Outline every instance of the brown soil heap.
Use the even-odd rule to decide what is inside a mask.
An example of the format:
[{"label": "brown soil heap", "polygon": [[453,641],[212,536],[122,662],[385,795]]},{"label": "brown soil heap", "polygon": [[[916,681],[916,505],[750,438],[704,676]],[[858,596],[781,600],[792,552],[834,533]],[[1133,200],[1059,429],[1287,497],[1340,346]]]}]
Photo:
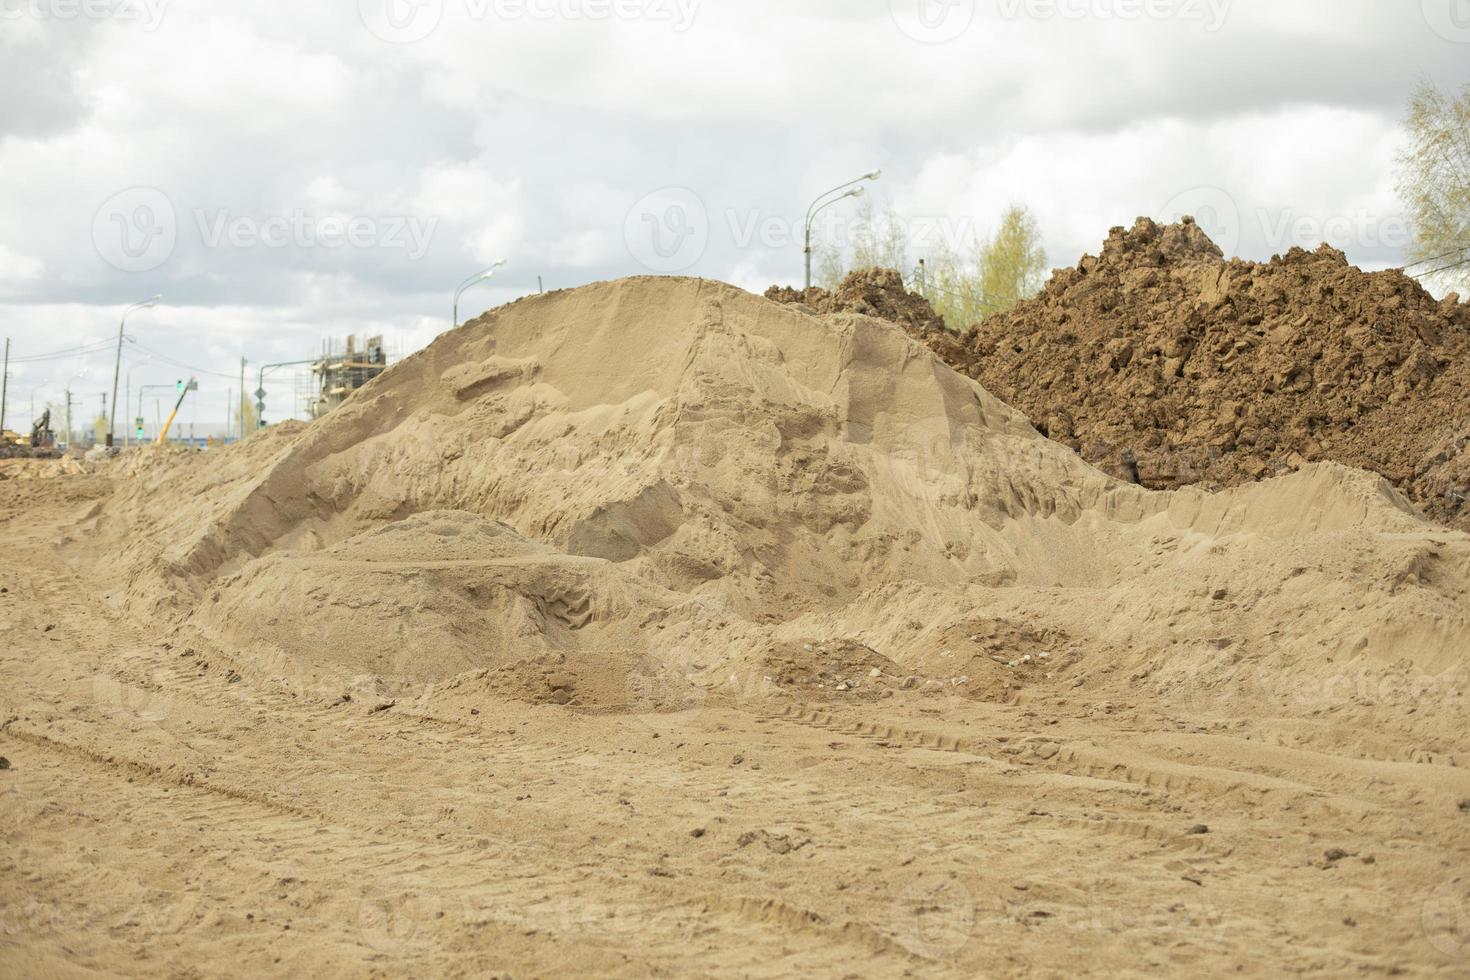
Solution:
[{"label": "brown soil heap", "polygon": [[938,329],[922,297],[894,297],[902,281],[867,270],[850,277],[836,295],[773,290],[767,296],[828,311],[858,310],[893,319],[934,348],[945,360],[1030,416],[1040,430],[1118,476],[1157,489],[1185,485],[1228,486],[1294,470],[1307,462],[1330,460],[1377,472],[1403,490],[1433,518],[1464,528],[1470,522],[1470,308],[1453,295],[1439,302],[1399,270],[1365,274],[1329,245],[1310,253],[1297,247],[1265,264],[1229,259],[1189,218],[1167,227],[1141,218],[1131,230],[1113,228],[1100,256],[1085,256],[1075,268],[1058,270],[1041,294],[956,336]]},{"label": "brown soil heap", "polygon": [[911,334],[921,337],[933,332],[943,336],[954,336],[925,297],[907,291],[899,273],[893,269],[869,268],[855,271],[847,276],[834,293],[820,287],[810,287],[804,291],[789,287],[773,286],[764,293],[766,298],[782,303],[802,306],[817,314],[852,313],[872,316],[900,324]]}]

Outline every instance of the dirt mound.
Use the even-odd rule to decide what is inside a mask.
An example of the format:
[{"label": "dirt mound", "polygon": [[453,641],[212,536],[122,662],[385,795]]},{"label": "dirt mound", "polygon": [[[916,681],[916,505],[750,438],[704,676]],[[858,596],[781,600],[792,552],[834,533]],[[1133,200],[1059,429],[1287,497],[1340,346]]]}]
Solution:
[{"label": "dirt mound", "polygon": [[[1434,534],[1380,478],[1330,465],[1222,494],[1158,493],[1109,479],[886,321],[848,313],[816,317],[707,280],[638,278],[524,299],[467,324],[381,375],[324,420],[264,434],[221,454],[140,461],[104,522],[116,532],[129,603],[145,615],[183,623],[236,669],[328,686],[367,675],[392,685],[486,684],[599,709],[683,703],[687,684],[713,696],[800,685],[808,698],[869,690],[912,672],[914,689],[978,698],[1072,682],[1082,673],[1186,661],[1194,671],[1218,670],[1266,652],[1306,670],[1322,655],[1449,665],[1469,624],[1464,599],[1470,564],[1464,541]],[[1037,639],[1034,659],[1011,666],[987,622],[1023,625]],[[1303,616],[1304,596],[1315,606],[1348,612]]]},{"label": "dirt mound", "polygon": [[945,323],[924,297],[908,292],[899,273],[892,269],[870,268],[853,271],[843,280],[835,293],[815,286],[802,291],[791,287],[772,286],[765,293],[765,298],[785,304],[798,304],[817,314],[852,313],[873,316],[899,324],[912,334],[920,335],[931,330],[945,330]]},{"label": "dirt mound", "polygon": [[933,345],[947,361],[1029,415],[1041,430],[1117,476],[1154,488],[1230,486],[1298,469],[1309,462],[1330,460],[1382,474],[1435,519],[1465,528],[1470,519],[1470,308],[1452,296],[1440,303],[1399,271],[1364,273],[1327,245],[1312,253],[1297,248],[1266,263],[1227,260],[1192,220],[1166,227],[1141,218],[1132,229],[1113,229],[1099,256],[1085,256],[1077,267],[1057,271],[1040,295],[967,331],[958,347],[945,338]]},{"label": "dirt mound", "polygon": [[818,315],[855,314],[877,317],[899,325],[911,336],[923,343],[951,364],[964,363],[967,356],[965,347],[925,297],[908,291],[900,274],[896,270],[873,267],[853,271],[846,276],[835,292],[815,286],[800,291],[793,287],[771,286],[764,294],[766,298],[779,303],[798,306],[802,311]]},{"label": "dirt mound", "polygon": [[0,460],[19,459],[60,459],[63,455],[63,451],[55,449],[33,448],[28,445],[0,443]]}]

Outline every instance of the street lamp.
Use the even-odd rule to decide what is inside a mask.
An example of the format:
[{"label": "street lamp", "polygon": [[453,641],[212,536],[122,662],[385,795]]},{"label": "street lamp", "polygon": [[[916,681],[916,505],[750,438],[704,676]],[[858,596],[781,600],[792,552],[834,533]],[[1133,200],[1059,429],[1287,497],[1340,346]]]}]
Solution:
[{"label": "street lamp", "polygon": [[155,307],[162,299],[162,295],[156,295],[146,300],[129,306],[124,312],[120,323],[111,403],[107,439],[107,445],[110,449],[114,444],[115,418],[117,403],[117,392],[119,379],[122,348],[124,337],[123,333],[127,317],[136,310]]},{"label": "street lamp", "polygon": [[882,170],[876,170],[840,185],[819,196],[812,204],[807,213],[805,224],[805,286],[809,289],[813,283],[811,271],[812,257],[811,232],[816,215],[829,206],[847,198],[861,196],[864,192],[864,188],[853,186],[866,181],[876,181],[881,178]]},{"label": "street lamp", "polygon": [[494,263],[491,267],[467,280],[459,287],[454,296],[453,317],[453,326],[457,328],[459,324],[458,317],[458,305],[461,295],[469,288],[494,276],[498,268],[507,264],[507,260],[502,259]]}]

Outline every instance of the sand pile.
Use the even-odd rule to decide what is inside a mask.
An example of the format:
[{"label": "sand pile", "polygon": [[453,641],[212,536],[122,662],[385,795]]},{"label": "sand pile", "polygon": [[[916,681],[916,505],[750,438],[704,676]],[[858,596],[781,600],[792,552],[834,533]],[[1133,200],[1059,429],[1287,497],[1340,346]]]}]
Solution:
[{"label": "sand pile", "polygon": [[89,465],[73,457],[41,451],[49,454],[33,456],[19,455],[8,458],[0,458],[0,480],[17,479],[21,480],[34,479],[48,479],[60,476],[83,474],[90,471]]},{"label": "sand pile", "polygon": [[1045,432],[1116,475],[1154,488],[1230,486],[1298,469],[1309,462],[1330,460],[1382,474],[1436,520],[1470,528],[1470,308],[1452,296],[1440,303],[1399,271],[1364,273],[1327,245],[1309,253],[1298,248],[1267,263],[1228,260],[1192,221],[1164,227],[1142,218],[1131,230],[1113,229],[1100,254],[1056,273],[1040,295],[969,330],[958,348],[947,338],[930,339],[947,361],[1026,413]]},{"label": "sand pile", "polygon": [[862,315],[813,316],[712,281],[640,277],[523,299],[451,332],[360,390],[342,409],[311,425],[280,427],[223,454],[140,461],[103,522],[114,533],[133,611],[176,622],[246,671],[317,681],[367,676],[382,684],[483,685],[582,707],[647,709],[759,687],[801,687],[804,696],[880,696],[891,687],[986,699],[1094,680],[1208,678],[1267,663],[1284,677],[1335,663],[1439,671],[1459,666],[1470,621],[1470,543],[1427,526],[1382,479],[1331,464],[1215,495],[1191,488],[1165,494],[1114,480],[1092,467],[888,322]]}]

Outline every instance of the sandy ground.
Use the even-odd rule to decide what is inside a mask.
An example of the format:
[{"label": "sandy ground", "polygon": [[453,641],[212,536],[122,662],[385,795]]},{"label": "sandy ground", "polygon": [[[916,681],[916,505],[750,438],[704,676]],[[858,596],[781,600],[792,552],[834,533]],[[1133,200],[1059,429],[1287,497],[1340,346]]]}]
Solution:
[{"label": "sandy ground", "polygon": [[[637,384],[566,400],[596,349],[566,365],[557,338],[517,341],[517,316],[585,328],[561,303],[645,321],[647,311],[616,290],[542,301],[500,319],[494,356],[462,372],[459,345],[486,343],[469,327],[391,373],[331,424],[264,438],[239,452],[0,481],[0,835],[0,974],[19,976],[841,976],[1470,975],[1470,774],[1464,690],[1465,538],[1420,520],[1348,471],[1325,469],[1217,499],[1120,489],[873,324],[844,320],[831,329],[836,377],[792,374],[791,345],[820,343],[820,323],[721,291],[704,337],[758,351],[769,375],[723,353],[696,386],[687,370]],[[795,407],[777,422],[816,445],[811,411],[833,390],[874,421],[862,438],[823,444],[839,458],[792,471],[819,488],[769,501],[753,495],[750,471],[703,470],[679,451],[723,406],[749,414],[753,389]],[[893,470],[909,436],[884,433],[883,359],[909,363],[899,401],[943,393],[948,427],[1005,464],[962,451],[966,473]],[[664,445],[614,479],[500,488],[501,454],[634,455]],[[461,459],[424,434],[495,425],[507,409],[520,419]],[[759,421],[720,432],[721,458],[755,464],[776,440],[738,443]],[[772,547],[741,558],[763,515],[787,505],[797,513]],[[535,396],[494,390],[508,363],[533,382]],[[819,566],[837,540],[858,582]],[[685,283],[671,299],[710,304],[708,286]],[[879,538],[843,530],[848,511]]]},{"label": "sandy ground", "polygon": [[[1396,729],[1419,704],[1335,705],[1292,720],[1246,713],[1224,731],[1202,731],[1177,718],[1075,695],[1003,705],[896,697],[875,706],[707,703],[686,712],[629,719],[486,698],[454,717],[310,702],[289,690],[259,687],[98,607],[111,583],[78,546],[53,546],[78,504],[26,507],[22,490],[8,489],[0,598],[6,771],[1,772],[0,965],[9,976],[955,975],[1359,974],[1465,976],[1470,963],[1466,910],[1470,777],[1452,758],[1418,757]],[[1370,717],[1378,752],[1330,750]],[[103,492],[103,482],[77,477],[76,498]]]}]

